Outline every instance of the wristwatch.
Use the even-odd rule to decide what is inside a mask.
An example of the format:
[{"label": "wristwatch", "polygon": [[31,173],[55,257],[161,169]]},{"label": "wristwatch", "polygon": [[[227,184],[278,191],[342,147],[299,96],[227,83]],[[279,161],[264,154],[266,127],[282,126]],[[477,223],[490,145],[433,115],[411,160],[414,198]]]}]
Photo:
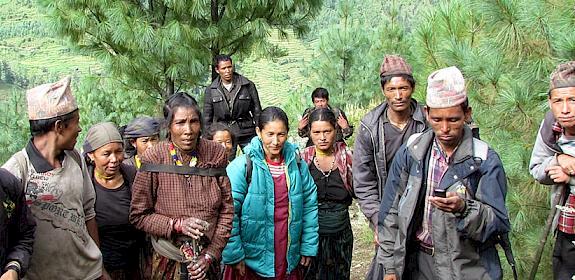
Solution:
[{"label": "wristwatch", "polygon": [[468,203],[472,203],[472,202],[465,199],[464,200],[464,206],[462,210],[458,212],[455,212],[453,213],[455,217],[459,218],[463,218],[467,216],[468,215],[470,211],[470,207],[467,206],[469,206]]}]

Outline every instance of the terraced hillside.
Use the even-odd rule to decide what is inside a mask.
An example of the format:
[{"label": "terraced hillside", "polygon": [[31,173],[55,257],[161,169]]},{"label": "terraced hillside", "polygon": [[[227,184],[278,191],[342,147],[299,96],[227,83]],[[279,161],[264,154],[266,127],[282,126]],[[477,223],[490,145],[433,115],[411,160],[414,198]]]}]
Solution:
[{"label": "terraced hillside", "polygon": [[52,80],[64,75],[75,75],[80,76],[99,71],[101,68],[95,59],[75,53],[68,47],[64,41],[51,35],[44,17],[38,9],[34,1],[20,1],[0,0],[0,53],[0,62],[8,66],[13,75],[13,83],[26,87],[32,84]]},{"label": "terraced hillside", "polygon": [[261,98],[262,106],[269,106],[273,105],[282,107],[287,102],[287,96],[289,92],[294,92],[303,87],[307,82],[306,77],[302,75],[301,70],[311,59],[313,54],[312,47],[305,44],[300,40],[292,36],[285,40],[279,40],[276,35],[271,35],[271,41],[287,51],[287,56],[282,57],[274,60],[264,59],[258,59],[251,57],[240,63],[240,72],[252,80],[256,84]]}]

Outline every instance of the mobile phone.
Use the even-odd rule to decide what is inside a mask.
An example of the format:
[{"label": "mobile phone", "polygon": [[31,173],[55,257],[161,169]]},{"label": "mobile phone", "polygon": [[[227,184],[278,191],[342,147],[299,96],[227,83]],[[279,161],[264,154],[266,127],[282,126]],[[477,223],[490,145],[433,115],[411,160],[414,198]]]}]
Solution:
[{"label": "mobile phone", "polygon": [[434,196],[436,197],[440,197],[445,198],[446,196],[446,190],[442,189],[434,189]]}]

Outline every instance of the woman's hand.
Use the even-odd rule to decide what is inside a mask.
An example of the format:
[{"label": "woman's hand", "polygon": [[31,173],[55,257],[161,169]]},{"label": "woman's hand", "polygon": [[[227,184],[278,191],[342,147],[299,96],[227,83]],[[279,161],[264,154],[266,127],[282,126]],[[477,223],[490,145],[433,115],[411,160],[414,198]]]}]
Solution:
[{"label": "woman's hand", "polygon": [[198,239],[204,235],[207,231],[209,227],[209,223],[200,219],[194,218],[186,218],[188,219],[178,220],[174,225],[174,229],[178,232],[191,237],[194,239]]},{"label": "woman's hand", "polygon": [[207,275],[208,270],[210,266],[210,264],[205,256],[206,255],[201,255],[198,260],[196,264],[190,263],[187,267],[189,275],[189,279],[198,280],[205,279]]},{"label": "woman's hand", "polygon": [[233,265],[233,269],[238,271],[239,275],[243,277],[243,275],[244,277],[246,272],[245,267],[245,263],[243,260],[237,263],[238,264]]},{"label": "woman's hand", "polygon": [[310,266],[312,259],[311,257],[306,256],[302,256],[300,261],[300,265],[305,266],[303,267],[307,267]]}]

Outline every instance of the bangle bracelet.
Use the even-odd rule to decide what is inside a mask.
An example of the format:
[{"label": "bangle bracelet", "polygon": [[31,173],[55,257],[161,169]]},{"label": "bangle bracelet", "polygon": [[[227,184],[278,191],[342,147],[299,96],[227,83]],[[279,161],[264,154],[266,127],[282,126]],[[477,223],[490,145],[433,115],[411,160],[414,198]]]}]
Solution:
[{"label": "bangle bracelet", "polygon": [[5,266],[4,271],[13,270],[18,274],[18,277],[21,273],[21,268],[20,264],[16,261],[11,261]]},{"label": "bangle bracelet", "polygon": [[204,259],[207,264],[207,267],[211,266],[212,262],[213,262],[213,258],[208,254],[206,254],[208,253],[204,254]]}]

